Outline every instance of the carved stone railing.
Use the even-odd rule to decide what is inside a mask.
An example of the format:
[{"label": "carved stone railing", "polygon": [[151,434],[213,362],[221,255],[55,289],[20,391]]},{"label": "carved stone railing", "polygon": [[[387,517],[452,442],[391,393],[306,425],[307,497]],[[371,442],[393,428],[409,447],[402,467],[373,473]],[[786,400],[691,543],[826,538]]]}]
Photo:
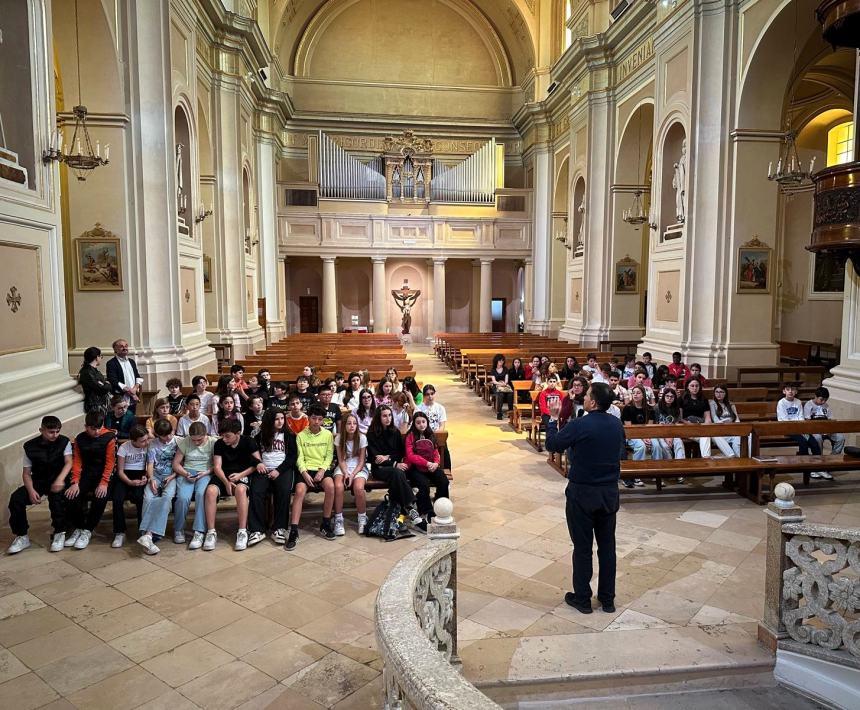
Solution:
[{"label": "carved stone railing", "polygon": [[457,653],[456,572],[457,529],[451,516],[453,507],[449,499],[439,499],[434,506],[437,516],[429,528],[427,544],[409,553],[395,565],[381,586],[376,602],[376,632],[379,650],[384,663],[383,672],[384,690],[383,707],[387,710],[427,709],[440,710],[498,710],[499,706],[479,691],[460,674]]},{"label": "carved stone railing", "polygon": [[765,614],[759,629],[759,638],[774,650],[787,651],[860,670],[860,530],[805,523],[802,510],[794,502],[794,490],[789,484],[781,483],[775,488],[776,499],[769,507]]}]

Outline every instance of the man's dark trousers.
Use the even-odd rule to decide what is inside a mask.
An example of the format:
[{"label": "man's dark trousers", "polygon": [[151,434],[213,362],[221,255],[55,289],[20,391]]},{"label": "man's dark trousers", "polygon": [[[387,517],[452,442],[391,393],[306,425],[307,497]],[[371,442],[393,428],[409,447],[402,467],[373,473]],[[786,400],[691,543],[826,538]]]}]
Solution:
[{"label": "man's dark trousers", "polygon": [[597,597],[601,604],[611,604],[615,600],[616,549],[615,537],[616,517],[620,502],[617,484],[593,486],[569,483],[566,490],[566,518],[570,537],[574,547],[572,555],[573,567],[573,586],[576,602],[582,605],[590,605],[592,594],[590,583],[593,574],[592,555],[593,539],[597,540],[599,569]]}]

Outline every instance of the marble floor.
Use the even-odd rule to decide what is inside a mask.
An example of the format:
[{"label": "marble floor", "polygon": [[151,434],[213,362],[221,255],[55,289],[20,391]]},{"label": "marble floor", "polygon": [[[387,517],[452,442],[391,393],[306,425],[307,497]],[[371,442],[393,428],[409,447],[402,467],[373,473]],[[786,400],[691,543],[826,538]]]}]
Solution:
[{"label": "marble floor", "polygon": [[[352,526],[345,537],[329,542],[314,535],[319,507],[312,501],[297,549],[290,554],[266,542],[239,554],[230,547],[236,519],[231,510],[218,517],[222,536],[214,553],[192,552],[166,541],[159,556],[145,557],[133,542],[119,551],[109,548],[110,522],[106,518],[88,550],[47,553],[47,510],[32,514],[34,547],[17,555],[0,557],[0,707],[22,710],[41,707],[114,708],[379,708],[382,666],[375,647],[373,605],[379,585],[395,562],[425,538],[386,543],[358,537]],[[461,533],[458,588],[460,651],[466,677],[489,690],[503,683],[554,681],[570,677],[599,679],[620,672],[630,675],[694,669],[704,672],[770,666],[771,658],[754,640],[763,605],[765,516],[761,508],[708,482],[623,494],[618,526],[618,597],[616,614],[582,615],[562,603],[571,578],[570,546],[563,514],[564,480],[529,446],[423,348],[410,353],[421,381],[434,383],[448,412],[455,480],[451,492]],[[850,526],[860,525],[859,477],[853,475],[797,494],[811,521]],[[0,536],[4,548],[11,537],[7,528]]]}]

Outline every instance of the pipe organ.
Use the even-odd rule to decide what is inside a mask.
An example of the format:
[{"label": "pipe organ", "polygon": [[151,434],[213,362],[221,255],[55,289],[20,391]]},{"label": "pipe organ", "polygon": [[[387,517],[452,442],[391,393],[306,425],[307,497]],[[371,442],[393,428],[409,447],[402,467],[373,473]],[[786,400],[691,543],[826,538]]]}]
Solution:
[{"label": "pipe organ", "polygon": [[432,156],[433,147],[432,140],[416,138],[410,130],[398,137],[387,137],[383,142],[383,153],[366,162],[348,153],[320,130],[319,141],[319,173],[320,197],[353,200],[384,200],[390,203],[426,206],[429,202],[492,205],[495,201],[497,166],[496,140],[491,138],[473,154],[453,165]]},{"label": "pipe organ", "polygon": [[319,167],[320,197],[324,199],[373,200],[385,200],[386,182],[383,172],[383,160],[380,155],[366,163],[351,155],[333,141],[325,134],[320,131],[319,148]]},{"label": "pipe organ", "polygon": [[476,152],[460,163],[446,169],[438,159],[433,161],[433,179],[431,185],[431,201],[436,202],[485,204],[493,204],[495,200],[496,150],[494,138],[490,140]]}]

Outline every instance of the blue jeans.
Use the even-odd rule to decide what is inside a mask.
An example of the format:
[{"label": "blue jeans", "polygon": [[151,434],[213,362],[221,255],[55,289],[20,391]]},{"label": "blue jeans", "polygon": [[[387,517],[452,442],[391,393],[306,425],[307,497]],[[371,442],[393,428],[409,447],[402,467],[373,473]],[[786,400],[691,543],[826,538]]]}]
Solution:
[{"label": "blue jeans", "polygon": [[[175,529],[183,531],[189,506],[193,495],[195,500],[195,513],[193,527],[194,532],[206,533],[204,502],[206,489],[212,476],[208,474],[192,481],[180,476],[176,480],[177,484],[176,497],[174,507]],[[189,470],[191,474],[197,473]]]},{"label": "blue jeans", "polygon": [[633,450],[632,460],[636,461],[641,460],[645,460],[647,452],[647,447],[644,440],[639,439],[639,440],[628,439],[627,443]]},{"label": "blue jeans", "polygon": [[[177,488],[177,478],[165,485],[161,496],[153,494],[150,484],[146,486],[144,494],[143,510],[140,528],[141,532],[150,532],[164,537],[168,517]],[[155,478],[160,484],[164,477],[156,475]]]},{"label": "blue jeans", "polygon": [[678,438],[674,438],[670,440],[671,446],[666,443],[663,438],[654,438],[652,441],[652,459],[657,460],[669,459],[673,458],[673,452],[675,459],[681,459],[685,458],[685,452],[682,439]]}]

